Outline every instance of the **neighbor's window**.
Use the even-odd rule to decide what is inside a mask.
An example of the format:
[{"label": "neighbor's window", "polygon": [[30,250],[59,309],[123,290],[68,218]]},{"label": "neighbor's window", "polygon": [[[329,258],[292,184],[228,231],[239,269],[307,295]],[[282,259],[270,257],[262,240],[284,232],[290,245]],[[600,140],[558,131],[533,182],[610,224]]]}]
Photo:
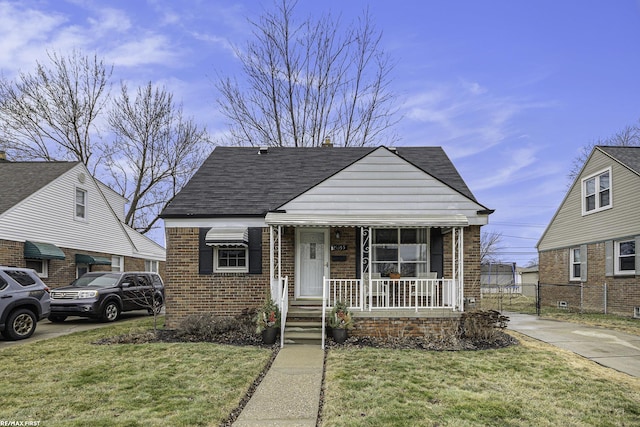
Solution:
[{"label": "neighbor's window", "polygon": [[85,220],[87,211],[87,191],[79,188],[76,188],[75,204],[75,218],[78,219]]},{"label": "neighbor's window", "polygon": [[372,259],[373,271],[381,274],[382,277],[388,277],[390,271],[396,271],[405,277],[417,277],[419,273],[424,273],[429,271],[428,266],[428,230],[423,228],[404,228],[400,229],[390,228],[386,229],[374,229],[372,243]]},{"label": "neighbor's window", "polygon": [[219,247],[214,247],[214,270],[217,272],[248,272],[248,252],[247,248],[241,247],[239,248],[235,247],[231,248]]},{"label": "neighbor's window", "polygon": [[151,272],[158,273],[158,268],[159,262],[155,260],[145,260],[145,271]]},{"label": "neighbor's window", "polygon": [[635,259],[636,255],[635,246],[635,240],[629,240],[625,241],[619,241],[615,242],[615,255],[616,257],[615,274],[635,274]]},{"label": "neighbor's window", "polygon": [[26,268],[29,268],[35,270],[39,277],[45,278],[48,277],[48,260],[30,259],[26,259]]},{"label": "neighbor's window", "polygon": [[579,280],[581,277],[581,259],[580,248],[574,248],[570,250],[570,280]]},{"label": "neighbor's window", "polygon": [[583,201],[583,214],[587,214],[609,208],[611,207],[611,182],[610,178],[611,174],[611,169],[597,173],[597,174],[586,178],[582,181]]},{"label": "neighbor's window", "polygon": [[123,272],[124,270],[124,257],[120,256],[112,256],[111,267],[112,271],[117,272]]}]

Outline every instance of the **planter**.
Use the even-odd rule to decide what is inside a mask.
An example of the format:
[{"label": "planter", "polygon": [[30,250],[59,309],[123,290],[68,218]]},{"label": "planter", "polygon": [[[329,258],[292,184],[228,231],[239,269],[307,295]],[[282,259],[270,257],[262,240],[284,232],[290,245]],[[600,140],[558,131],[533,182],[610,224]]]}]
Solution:
[{"label": "planter", "polygon": [[341,328],[332,328],[332,333],[334,341],[335,341],[340,344],[344,343],[347,337],[347,329]]},{"label": "planter", "polygon": [[269,327],[262,330],[262,339],[264,344],[274,344],[276,340],[277,333],[279,328],[275,327]]},{"label": "planter", "polygon": [[393,280],[395,280],[400,279],[401,275],[400,273],[389,273],[389,278]]}]

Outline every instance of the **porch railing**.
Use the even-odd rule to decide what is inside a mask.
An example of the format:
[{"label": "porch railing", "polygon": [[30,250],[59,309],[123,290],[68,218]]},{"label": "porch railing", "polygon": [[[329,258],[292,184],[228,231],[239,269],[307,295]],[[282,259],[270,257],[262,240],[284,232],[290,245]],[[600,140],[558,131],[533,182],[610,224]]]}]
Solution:
[{"label": "porch railing", "polygon": [[457,303],[460,291],[454,279],[439,279],[405,278],[397,279],[379,278],[367,280],[357,279],[325,279],[323,293],[323,322],[325,307],[332,307],[335,301],[346,301],[352,310],[368,310],[413,309],[417,311],[421,309],[434,309],[439,308],[461,310]]}]

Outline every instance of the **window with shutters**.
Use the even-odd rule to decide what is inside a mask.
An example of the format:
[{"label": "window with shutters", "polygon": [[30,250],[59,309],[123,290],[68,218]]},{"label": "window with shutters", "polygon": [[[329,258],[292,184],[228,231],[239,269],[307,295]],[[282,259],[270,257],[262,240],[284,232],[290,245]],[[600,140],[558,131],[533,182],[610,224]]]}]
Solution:
[{"label": "window with shutters", "polygon": [[635,256],[636,258],[635,240],[626,240],[622,241],[616,241],[614,246],[615,248],[615,274],[627,274],[631,275],[635,274]]},{"label": "window with shutters", "polygon": [[574,281],[576,280],[580,280],[581,276],[581,259],[580,248],[571,248],[570,251],[570,280]]}]

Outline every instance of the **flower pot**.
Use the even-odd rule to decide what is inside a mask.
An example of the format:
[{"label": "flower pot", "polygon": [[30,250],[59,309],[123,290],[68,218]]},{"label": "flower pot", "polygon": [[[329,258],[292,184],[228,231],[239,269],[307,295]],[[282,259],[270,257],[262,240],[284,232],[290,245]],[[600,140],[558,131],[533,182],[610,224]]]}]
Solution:
[{"label": "flower pot", "polygon": [[347,337],[347,330],[343,328],[333,328],[332,330],[333,340],[340,344],[344,343]]},{"label": "flower pot", "polygon": [[268,327],[262,330],[262,339],[264,344],[273,344],[275,343],[278,330],[278,328],[274,327]]},{"label": "flower pot", "polygon": [[401,279],[399,278],[401,277],[400,273],[389,273],[389,278],[393,280]]}]

